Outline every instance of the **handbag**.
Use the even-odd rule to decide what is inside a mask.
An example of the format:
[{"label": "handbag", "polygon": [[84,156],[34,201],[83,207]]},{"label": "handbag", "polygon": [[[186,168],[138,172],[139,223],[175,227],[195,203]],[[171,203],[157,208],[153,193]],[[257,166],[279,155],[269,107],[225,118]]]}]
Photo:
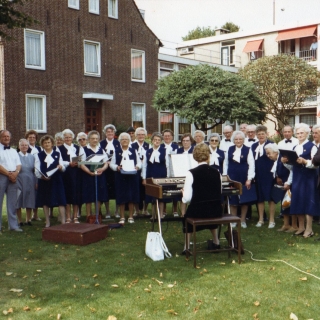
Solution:
[{"label": "handbag", "polygon": [[154,261],[159,261],[164,260],[164,257],[170,258],[171,254],[168,249],[164,241],[162,235],[161,226],[161,222],[158,205],[157,207],[157,211],[159,227],[159,232],[148,232],[146,241],[145,250],[146,255]]},{"label": "handbag", "polygon": [[290,207],[291,203],[291,193],[290,189],[288,190],[287,190],[282,201],[282,208],[284,208],[285,209]]}]

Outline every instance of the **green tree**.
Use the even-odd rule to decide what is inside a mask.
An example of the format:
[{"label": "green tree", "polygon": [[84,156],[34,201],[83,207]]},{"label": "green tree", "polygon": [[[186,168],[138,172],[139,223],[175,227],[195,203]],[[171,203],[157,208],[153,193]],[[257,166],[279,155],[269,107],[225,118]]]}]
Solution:
[{"label": "green tree", "polygon": [[239,31],[240,27],[237,25],[231,22],[227,22],[222,26],[221,27],[221,28],[229,30],[230,33],[237,32]]},{"label": "green tree", "polygon": [[158,88],[155,93],[153,101],[153,107],[159,111],[166,110],[175,113],[179,116],[187,119],[190,123],[194,123],[196,128],[205,131],[213,128],[219,124],[228,120],[232,121],[236,120],[240,122],[258,123],[265,120],[264,105],[255,89],[253,84],[233,73],[225,71],[220,68],[202,64],[203,65],[191,66],[175,72],[157,82]]},{"label": "green tree", "polygon": [[0,0],[0,37],[7,39],[12,39],[8,34],[8,29],[19,28],[25,28],[37,22],[37,21],[20,10],[18,6],[22,6],[29,0]]},{"label": "green tree", "polygon": [[188,32],[188,35],[184,37],[182,37],[182,40],[185,41],[195,39],[203,38],[213,36],[215,35],[215,31],[209,27],[204,27],[200,28],[198,25],[198,27]]},{"label": "green tree", "polygon": [[252,82],[256,87],[266,106],[267,118],[274,123],[274,129],[281,134],[283,126],[289,123],[289,117],[299,113],[299,109],[303,106],[306,99],[308,97],[317,95],[317,89],[320,84],[320,74],[318,70],[303,60],[291,55],[278,55],[276,56],[269,56],[261,58],[256,61],[250,63],[241,70],[240,74],[243,78]]}]

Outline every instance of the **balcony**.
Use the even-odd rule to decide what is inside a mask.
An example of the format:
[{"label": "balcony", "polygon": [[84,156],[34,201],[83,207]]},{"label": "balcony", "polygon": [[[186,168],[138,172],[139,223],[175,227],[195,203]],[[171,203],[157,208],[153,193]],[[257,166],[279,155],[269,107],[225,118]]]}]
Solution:
[{"label": "balcony", "polygon": [[281,54],[296,56],[308,62],[313,61],[317,61],[317,50],[302,50],[304,51],[292,52],[284,52]]}]

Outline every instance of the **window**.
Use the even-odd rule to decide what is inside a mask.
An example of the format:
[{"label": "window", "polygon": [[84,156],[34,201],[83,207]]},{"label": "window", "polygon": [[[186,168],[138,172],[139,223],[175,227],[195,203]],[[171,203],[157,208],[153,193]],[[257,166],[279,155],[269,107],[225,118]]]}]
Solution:
[{"label": "window", "polygon": [[118,19],[118,0],[108,0],[108,17],[109,17],[113,18]]},{"label": "window", "polygon": [[84,41],[84,71],[85,75],[96,76],[100,76],[101,74],[100,52],[100,43],[96,42],[86,41]]},{"label": "window", "polygon": [[174,114],[165,112],[160,112],[160,132],[161,132],[166,129],[169,129],[173,131],[174,133]]},{"label": "window", "polygon": [[190,133],[191,131],[191,124],[186,120],[188,119],[182,118],[178,118],[178,127],[179,133],[178,131],[179,136],[179,140],[181,139],[182,135],[186,133]]},{"label": "window", "polygon": [[166,77],[167,76],[172,72],[174,71],[174,65],[170,63],[164,62],[160,62],[160,78]]},{"label": "window", "polygon": [[99,14],[99,0],[89,0],[89,11],[90,13]]},{"label": "window", "polygon": [[34,30],[24,29],[25,63],[25,67],[33,69],[45,70],[45,49],[44,36],[44,32]]},{"label": "window", "polygon": [[68,0],[68,7],[70,8],[79,10],[80,7],[79,0]]},{"label": "window", "polygon": [[317,114],[302,114],[304,115],[300,115],[300,122],[305,123],[311,127],[316,124],[317,124],[316,115]]},{"label": "window", "polygon": [[135,50],[131,50],[131,77],[132,81],[141,82],[145,82],[145,52],[143,51]]},{"label": "window", "polygon": [[132,103],[132,125],[135,129],[139,127],[144,127],[146,126],[145,119],[145,104],[143,103]]},{"label": "window", "polygon": [[32,129],[37,131],[38,132],[46,132],[47,128],[46,127],[46,96],[42,95],[35,95],[27,94],[26,97],[26,127],[27,131]]}]

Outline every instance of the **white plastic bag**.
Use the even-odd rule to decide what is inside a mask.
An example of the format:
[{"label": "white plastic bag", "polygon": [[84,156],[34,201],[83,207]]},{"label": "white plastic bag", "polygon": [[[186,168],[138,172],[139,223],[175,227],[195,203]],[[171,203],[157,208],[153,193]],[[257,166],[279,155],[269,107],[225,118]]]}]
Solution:
[{"label": "white plastic bag", "polygon": [[167,258],[171,257],[171,255],[167,248],[162,236],[159,232],[148,232],[146,242],[145,251],[146,255],[154,261],[157,261],[164,260],[164,256],[169,257]]},{"label": "white plastic bag", "polygon": [[290,189],[288,190],[287,190],[282,201],[282,208],[284,208],[285,209],[290,207],[291,203],[291,193]]}]

